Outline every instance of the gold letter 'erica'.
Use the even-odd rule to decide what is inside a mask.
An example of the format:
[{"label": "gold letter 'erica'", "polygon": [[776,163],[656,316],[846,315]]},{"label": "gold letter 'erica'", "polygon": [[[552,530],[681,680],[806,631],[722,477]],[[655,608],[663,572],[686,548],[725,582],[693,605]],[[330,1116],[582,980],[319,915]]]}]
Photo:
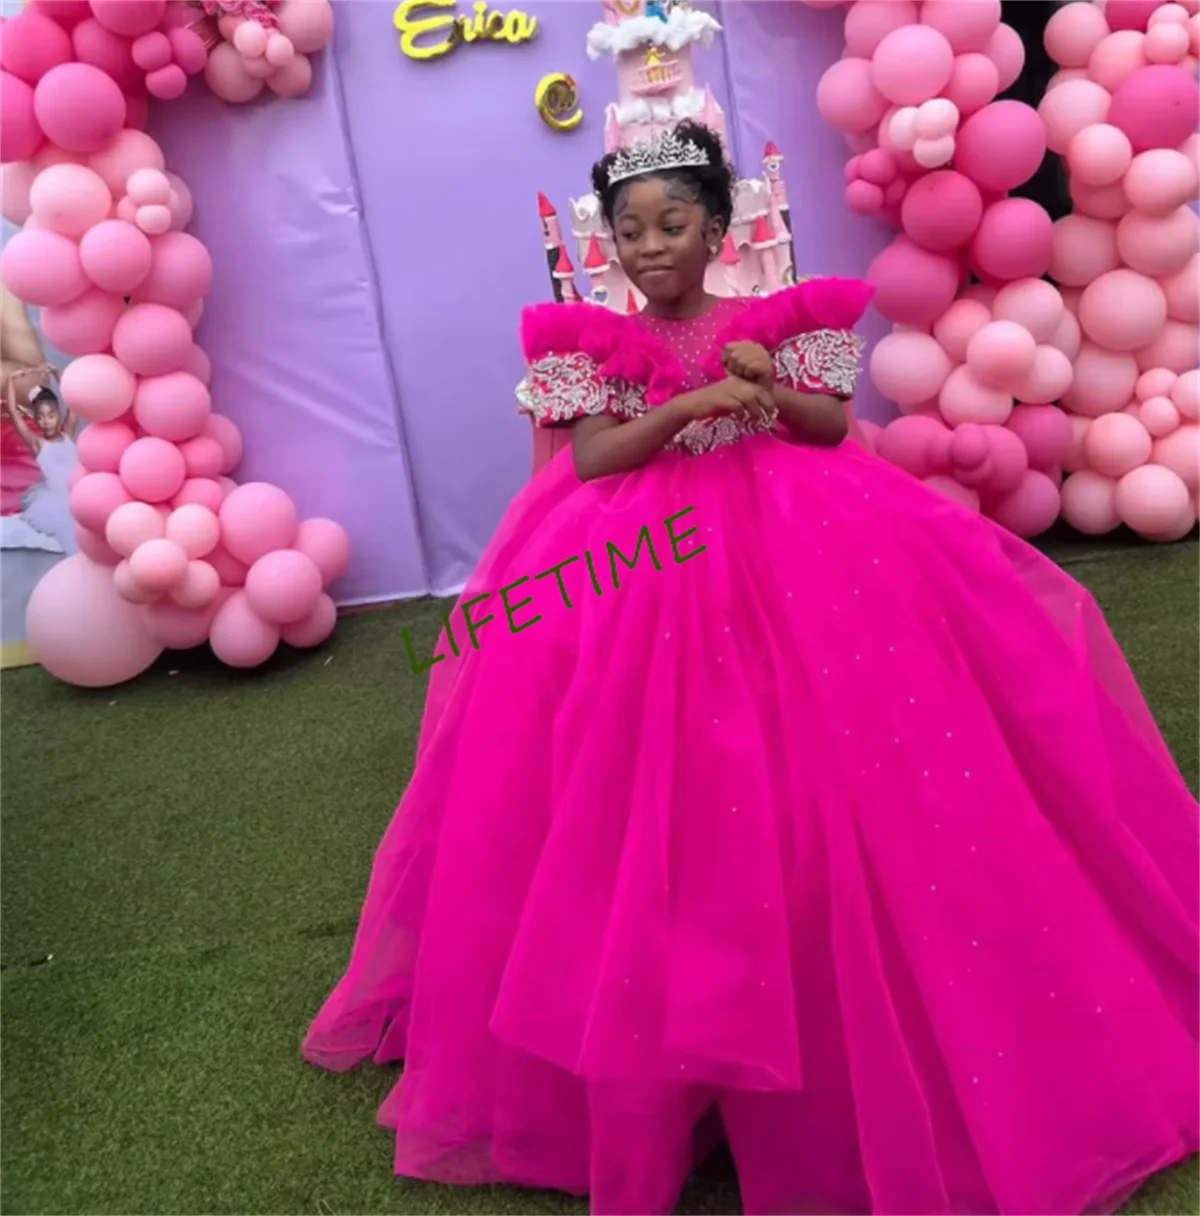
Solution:
[{"label": "gold letter 'erica'", "polygon": [[[503,42],[513,45],[528,41],[536,35],[538,20],[518,10],[507,11],[490,10],[485,0],[475,0],[471,15],[458,15],[453,12],[454,0],[403,0],[394,11],[393,23],[400,35],[400,50],[408,58],[426,60],[445,55],[461,43],[488,42]],[[417,41],[427,35],[438,35],[438,41]],[[441,10],[434,15],[422,15],[422,10]]]}]

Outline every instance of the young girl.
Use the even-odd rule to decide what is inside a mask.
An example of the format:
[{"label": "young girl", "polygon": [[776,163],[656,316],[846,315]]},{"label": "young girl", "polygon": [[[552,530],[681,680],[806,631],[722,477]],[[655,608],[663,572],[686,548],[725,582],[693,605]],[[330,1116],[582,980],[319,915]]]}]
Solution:
[{"label": "young girl", "polygon": [[[432,680],[413,780],[379,849],[349,969],[308,1032],[306,1059],[339,1071],[368,1058],[406,1065],[379,1118],[395,1131],[397,1173],[449,1183],[512,1183],[589,1195],[594,1213],[668,1213],[712,1129],[729,1140],[747,1212],[1080,1213],[1114,1209],[1144,1178],[1197,1149],[1197,810],[1092,599],[1031,547],[843,439],[861,343],[852,333],[871,292],[858,281],[818,279],[761,300],[713,299],[702,283],[730,220],[732,174],[712,133],[686,123],[674,135],[600,161],[593,176],[625,270],[649,303],[631,319],[586,304],[535,306],[523,318],[527,406],[540,424],[573,426],[573,456],[562,452],[513,502],[464,596],[485,634],[445,638]],[[646,572],[611,571],[635,542]]]},{"label": "young girl", "polygon": [[[69,554],[76,552],[75,526],[69,510],[69,479],[77,464],[73,420],[52,388],[41,382],[28,389],[29,406],[23,407],[19,399],[18,374],[9,379],[1,402],[3,413],[35,461],[41,478],[30,485],[22,499],[20,516],[4,516],[3,548],[33,548]],[[55,371],[48,366],[31,369],[32,377],[44,379],[53,376]]]}]

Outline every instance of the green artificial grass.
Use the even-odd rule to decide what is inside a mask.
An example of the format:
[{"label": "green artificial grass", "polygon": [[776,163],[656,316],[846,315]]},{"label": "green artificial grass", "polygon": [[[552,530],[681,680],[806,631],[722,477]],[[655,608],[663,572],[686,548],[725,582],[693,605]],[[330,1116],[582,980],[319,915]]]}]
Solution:
[{"label": "green artificial grass", "polygon": [[[411,674],[399,627],[408,625],[418,654],[428,654],[439,624],[439,605],[427,601],[347,619],[324,651],[277,660],[260,673],[234,673],[201,656],[174,656],[128,687],[91,694],[59,685],[38,669],[5,672],[0,680],[3,941],[0,1208],[4,1213],[578,1213],[585,1206],[565,1197],[495,1188],[451,1189],[394,1178],[389,1134],[374,1126],[374,1112],[396,1075],[390,1068],[333,1077],[299,1063],[299,1037],[346,961],[373,851],[411,770],[425,682]],[[1192,788],[1198,781],[1197,547],[1097,547],[1056,539],[1047,546],[1100,599]],[[1155,1178],[1127,1210],[1141,1214],[1200,1213],[1196,1163]],[[737,1190],[728,1160],[717,1158],[690,1185],[682,1209],[696,1214],[738,1211]]]}]

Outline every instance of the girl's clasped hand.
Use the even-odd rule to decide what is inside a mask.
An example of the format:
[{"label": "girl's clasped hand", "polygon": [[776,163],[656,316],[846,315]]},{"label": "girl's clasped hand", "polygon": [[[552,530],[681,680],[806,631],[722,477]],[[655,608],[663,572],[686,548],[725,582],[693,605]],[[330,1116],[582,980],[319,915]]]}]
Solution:
[{"label": "girl's clasped hand", "polygon": [[776,406],[772,389],[773,365],[769,352],[757,343],[743,341],[730,343],[723,349],[722,362],[728,376],[690,395],[691,415],[698,419],[744,414],[756,420],[764,420],[775,416]]}]

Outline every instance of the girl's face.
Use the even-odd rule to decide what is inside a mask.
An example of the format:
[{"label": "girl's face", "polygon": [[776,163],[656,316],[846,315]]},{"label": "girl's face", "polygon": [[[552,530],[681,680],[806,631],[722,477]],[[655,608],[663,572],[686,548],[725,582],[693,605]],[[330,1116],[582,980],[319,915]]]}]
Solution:
[{"label": "girl's face", "polygon": [[39,429],[46,438],[52,438],[58,433],[61,427],[61,414],[53,402],[44,399],[37,404],[35,411],[35,420]]},{"label": "girl's face", "polygon": [[710,218],[703,206],[692,198],[685,183],[673,180],[650,179],[631,183],[619,196],[614,212],[614,233],[618,258],[627,276],[650,302],[671,305],[691,292],[702,291],[705,272],[713,251],[721,239],[720,223]]}]

